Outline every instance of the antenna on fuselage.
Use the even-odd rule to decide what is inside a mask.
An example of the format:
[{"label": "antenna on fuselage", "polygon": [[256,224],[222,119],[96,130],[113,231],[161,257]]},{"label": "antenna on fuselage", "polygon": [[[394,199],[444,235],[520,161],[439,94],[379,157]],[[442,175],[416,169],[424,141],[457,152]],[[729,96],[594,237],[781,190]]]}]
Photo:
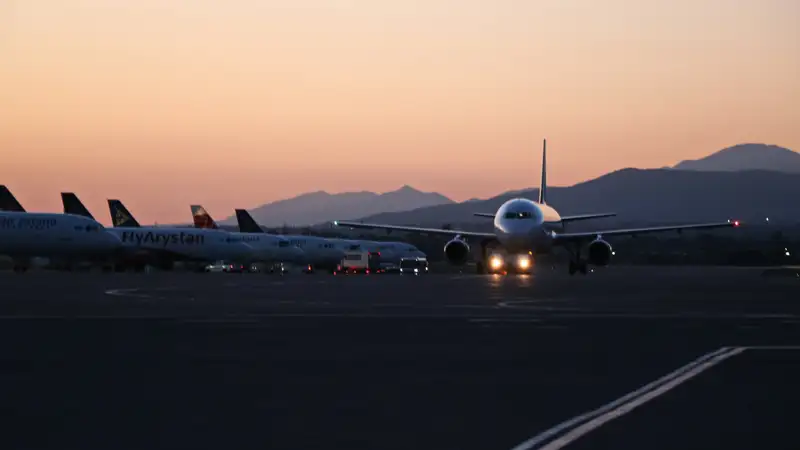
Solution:
[{"label": "antenna on fuselage", "polygon": [[543,142],[542,167],[541,172],[541,180],[539,192],[538,203],[542,204],[546,204],[546,192],[547,188],[546,175],[546,139],[544,139]]}]

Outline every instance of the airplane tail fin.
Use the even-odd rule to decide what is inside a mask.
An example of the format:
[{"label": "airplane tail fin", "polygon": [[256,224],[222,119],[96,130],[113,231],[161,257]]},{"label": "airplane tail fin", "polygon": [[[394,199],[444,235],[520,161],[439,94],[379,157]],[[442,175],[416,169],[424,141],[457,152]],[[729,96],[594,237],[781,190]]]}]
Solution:
[{"label": "airplane tail fin", "polygon": [[0,185],[0,211],[21,212],[26,212],[25,210],[10,191],[5,185]]},{"label": "airplane tail fin", "polygon": [[546,199],[547,185],[546,176],[547,172],[546,165],[546,139],[544,139],[543,144],[542,162],[541,175],[541,179],[539,192],[538,203],[542,204],[546,204]]},{"label": "airplane tail fin", "polygon": [[218,226],[208,212],[200,205],[191,205],[191,209],[195,228],[208,229],[218,229]]},{"label": "airplane tail fin", "polygon": [[112,221],[114,227],[140,227],[140,225],[132,215],[122,203],[120,200],[114,199],[109,199],[108,201],[109,209]]},{"label": "airplane tail fin", "polygon": [[264,233],[264,230],[260,227],[247,210],[243,209],[236,209],[235,211],[239,228],[240,231],[246,233]]},{"label": "airplane tail fin", "polygon": [[69,192],[62,192],[61,195],[64,213],[82,216],[92,219],[95,219],[92,215],[79,199],[76,194]]}]

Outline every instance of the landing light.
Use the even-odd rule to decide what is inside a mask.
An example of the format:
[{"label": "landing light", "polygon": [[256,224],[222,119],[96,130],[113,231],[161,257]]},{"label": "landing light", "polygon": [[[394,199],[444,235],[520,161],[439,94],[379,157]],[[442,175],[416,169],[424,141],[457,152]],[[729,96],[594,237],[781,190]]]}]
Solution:
[{"label": "landing light", "polygon": [[503,263],[502,259],[498,256],[495,256],[490,259],[490,264],[492,269],[498,269],[502,267]]}]

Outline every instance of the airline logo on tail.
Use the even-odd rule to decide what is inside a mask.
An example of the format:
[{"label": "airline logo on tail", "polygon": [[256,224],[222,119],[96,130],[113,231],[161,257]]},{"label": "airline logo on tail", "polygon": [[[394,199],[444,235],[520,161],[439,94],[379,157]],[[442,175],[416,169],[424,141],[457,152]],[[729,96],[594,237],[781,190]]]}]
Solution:
[{"label": "airline logo on tail", "polygon": [[125,207],[119,200],[109,199],[108,201],[113,225],[116,227],[140,227],[139,223],[132,216]]},{"label": "airline logo on tail", "polygon": [[219,228],[213,219],[203,207],[199,205],[192,205],[191,208],[195,228],[208,229],[217,229]]}]

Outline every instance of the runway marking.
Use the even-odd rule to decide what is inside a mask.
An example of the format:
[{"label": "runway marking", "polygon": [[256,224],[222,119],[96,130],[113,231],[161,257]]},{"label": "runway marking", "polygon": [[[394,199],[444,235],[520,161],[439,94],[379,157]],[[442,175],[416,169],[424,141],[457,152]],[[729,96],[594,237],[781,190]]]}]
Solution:
[{"label": "runway marking", "polygon": [[152,296],[147,294],[139,293],[137,292],[141,290],[141,288],[124,288],[120,289],[110,289],[103,292],[107,295],[125,297],[130,297],[146,299],[156,299]]},{"label": "runway marking", "polygon": [[781,346],[781,345],[768,346],[744,346],[745,349],[750,350],[776,350],[791,351],[795,351],[800,350],[800,345],[785,345]]},{"label": "runway marking", "polygon": [[708,353],[688,364],[643,387],[605,405],[599,408],[575,417],[561,423],[516,446],[511,450],[557,450],[566,446],[595,429],[612,420],[620,417],[630,412],[636,408],[666,393],[685,382],[716,365],[746,350],[746,347],[724,347],[712,352]]}]

